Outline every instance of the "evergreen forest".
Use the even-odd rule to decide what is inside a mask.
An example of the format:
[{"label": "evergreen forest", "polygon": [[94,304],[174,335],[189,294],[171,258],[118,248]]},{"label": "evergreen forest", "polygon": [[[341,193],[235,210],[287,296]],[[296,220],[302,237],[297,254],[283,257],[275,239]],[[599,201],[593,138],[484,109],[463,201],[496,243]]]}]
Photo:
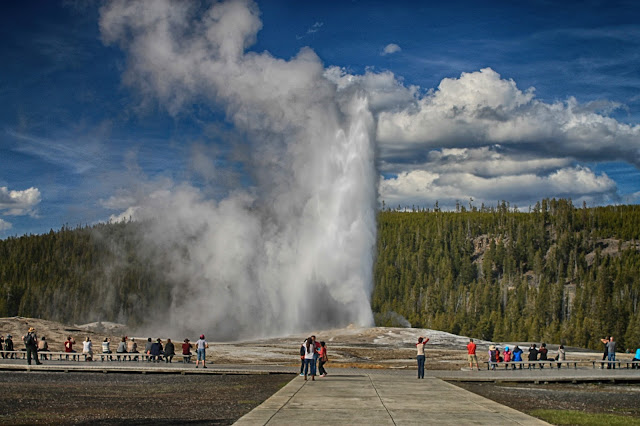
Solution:
[{"label": "evergreen forest", "polygon": [[[431,328],[493,341],[543,341],[583,347],[600,348],[600,338],[613,334],[622,349],[640,347],[640,205],[575,208],[569,199],[540,201],[526,213],[504,202],[495,207],[458,207],[456,211],[391,209],[383,208],[378,214],[378,232],[372,305],[378,325],[396,326],[409,323],[414,327]],[[171,283],[157,258],[162,255],[139,247],[144,224],[129,222],[73,228],[67,227],[41,235],[28,235],[0,240],[0,317],[13,316],[36,317],[70,323],[80,323],[99,320],[138,324],[153,320],[153,315],[160,315],[171,303]]]}]

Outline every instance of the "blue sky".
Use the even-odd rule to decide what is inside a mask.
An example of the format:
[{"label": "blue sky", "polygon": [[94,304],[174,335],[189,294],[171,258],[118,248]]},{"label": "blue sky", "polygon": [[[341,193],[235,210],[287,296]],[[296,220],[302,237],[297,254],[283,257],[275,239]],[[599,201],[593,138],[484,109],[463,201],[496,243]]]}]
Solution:
[{"label": "blue sky", "polygon": [[[379,152],[380,200],[395,205],[453,206],[456,200],[494,203],[503,199],[525,206],[543,197],[567,197],[590,204],[637,203],[640,199],[640,53],[639,5],[635,2],[503,2],[271,1],[258,3],[262,28],[248,51],[265,52],[288,61],[307,45],[318,55],[334,84],[356,85],[371,97]],[[223,104],[191,98],[176,111],[125,78],[136,54],[123,45],[124,35],[106,45],[100,26],[102,3],[34,1],[0,3],[0,160],[0,238],[110,220],[135,207],[141,195],[185,183],[202,189],[210,198],[219,199],[237,186],[251,186],[252,174],[228,142],[237,135]],[[225,180],[208,181],[206,167],[225,170]],[[446,111],[463,111],[453,121]]]}]

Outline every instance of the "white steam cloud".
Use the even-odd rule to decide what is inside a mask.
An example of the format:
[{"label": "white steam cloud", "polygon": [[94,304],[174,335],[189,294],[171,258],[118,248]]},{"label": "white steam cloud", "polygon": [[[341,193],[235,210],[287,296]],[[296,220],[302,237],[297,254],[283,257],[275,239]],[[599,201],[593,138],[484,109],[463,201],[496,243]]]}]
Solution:
[{"label": "white steam cloud", "polygon": [[[206,330],[214,338],[235,339],[353,323],[372,325],[370,302],[375,231],[376,181],[373,135],[376,127],[366,99],[357,89],[341,89],[324,75],[326,69],[313,51],[305,47],[289,62],[264,53],[247,52],[261,26],[258,9],[252,1],[230,1],[216,4],[204,11],[192,2],[158,1],[148,2],[113,1],[106,4],[101,11],[100,27],[105,44],[118,44],[127,53],[128,63],[124,76],[124,83],[139,90],[145,100],[159,100],[171,114],[188,113],[189,104],[200,103],[223,110],[240,135],[235,138],[242,166],[253,182],[231,187],[225,197],[207,197],[208,189],[182,184],[134,197],[137,205],[126,213],[155,224],[146,236],[147,244],[168,251],[173,288],[172,303],[167,323],[184,332]],[[198,161],[197,168],[216,163],[212,161]],[[215,171],[206,180],[215,181]]]}]

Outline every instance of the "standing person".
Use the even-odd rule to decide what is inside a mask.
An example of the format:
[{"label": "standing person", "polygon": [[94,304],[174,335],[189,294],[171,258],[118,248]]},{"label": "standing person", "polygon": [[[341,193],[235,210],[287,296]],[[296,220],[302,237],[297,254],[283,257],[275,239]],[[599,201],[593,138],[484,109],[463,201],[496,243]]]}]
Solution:
[{"label": "standing person", "polygon": [[477,369],[479,372],[479,366],[477,357],[476,353],[476,349],[477,347],[473,340],[474,339],[469,339],[469,342],[467,346],[468,355],[469,367],[472,371],[473,369],[473,363],[475,363]]},{"label": "standing person", "polygon": [[425,359],[426,358],[424,348],[425,344],[430,340],[421,336],[418,339],[418,343],[416,343],[417,355],[416,360],[417,358],[418,370],[418,379],[424,379]]},{"label": "standing person", "polygon": [[616,347],[616,343],[613,336],[609,336],[609,340],[606,344],[608,355],[607,355],[609,363],[608,364],[608,369],[612,368],[615,369],[615,363],[616,359],[615,355]]},{"label": "standing person", "polygon": [[317,363],[319,356],[320,347],[320,343],[316,340],[316,336],[314,335],[311,336],[312,341],[312,345],[313,343],[315,349],[314,358],[314,370],[317,371]]},{"label": "standing person", "polygon": [[300,372],[300,376],[304,376],[305,358],[305,352],[306,352],[304,347],[306,342],[306,338],[305,341],[303,341],[300,347],[300,353],[301,363]]},{"label": "standing person", "polygon": [[175,347],[171,340],[172,339],[167,339],[167,342],[165,346],[164,351],[165,359],[166,363],[172,363],[172,360],[175,355]]},{"label": "standing person", "polygon": [[38,340],[35,328],[30,327],[27,334],[23,338],[24,343],[26,348],[26,353],[28,365],[31,365],[32,356],[37,366],[42,363],[38,360],[37,349]]},{"label": "standing person", "polygon": [[190,342],[188,338],[185,338],[182,347],[183,362],[188,363],[190,363],[190,359],[192,355],[191,350],[191,346]]},{"label": "standing person", "polygon": [[[604,350],[602,358],[603,361],[606,361],[608,358],[608,348],[607,344],[609,341],[609,336],[608,336],[603,339],[601,339],[601,341],[604,345]],[[604,368],[604,363],[601,363],[601,368]]]},{"label": "standing person", "polygon": [[[4,351],[4,338],[1,334],[0,337],[0,351]],[[1,352],[2,354],[2,358],[4,359],[6,358],[6,354],[5,352]]]},{"label": "standing person", "polygon": [[[64,348],[65,353],[74,353],[77,351],[73,350],[73,345],[75,344],[75,340],[71,337],[73,336],[68,336],[67,340],[64,343]],[[66,355],[66,360],[68,360],[70,355]],[[76,355],[72,356],[73,360],[75,360],[75,356]]]},{"label": "standing person", "polygon": [[90,338],[88,335],[85,340],[85,341],[81,342],[83,343],[83,348],[82,352],[85,358],[85,361],[92,361],[93,359],[92,343]]},{"label": "standing person", "polygon": [[199,361],[202,361],[202,364],[203,368],[207,368],[206,365],[206,350],[209,346],[205,338],[204,334],[201,334],[199,339],[196,343],[197,356],[196,367],[197,369]]},{"label": "standing person", "polygon": [[[119,342],[116,352],[118,355],[116,360],[120,361],[121,354],[123,354],[127,353],[127,346],[126,337],[122,337],[121,342]],[[123,360],[126,361],[126,356],[123,356]]]},{"label": "standing person", "polygon": [[48,345],[48,343],[45,336],[42,336],[39,342],[38,343],[38,351],[40,355],[43,360],[47,360],[48,359],[46,354],[42,354],[42,352],[49,352]]},{"label": "standing person", "polygon": [[11,334],[7,334],[7,336],[5,340],[5,345],[4,347],[5,351],[9,351],[12,353],[7,353],[7,358],[14,359],[15,355],[13,352],[14,351],[14,347]]},{"label": "standing person", "polygon": [[[565,350],[563,345],[561,344],[559,347],[557,356],[556,357],[556,361],[565,361],[566,359],[566,355]],[[561,368],[562,363],[558,363],[556,367]]]},{"label": "standing person", "polygon": [[[520,349],[518,345],[516,345],[512,353],[514,362],[522,362],[522,356],[523,352],[521,348]],[[515,365],[512,365],[512,369],[515,369]],[[519,368],[522,369],[522,365],[519,365]]]},{"label": "standing person", "polygon": [[308,374],[311,375],[313,382],[315,380],[316,370],[316,366],[314,358],[316,353],[315,345],[311,336],[305,342],[304,349],[305,347],[305,358],[304,379],[306,382]]},{"label": "standing person", "polygon": [[318,371],[320,375],[320,377],[326,377],[327,373],[325,369],[324,370],[324,366],[328,360],[328,358],[326,346],[324,341],[320,341],[320,350],[318,355],[319,363],[319,369]]}]

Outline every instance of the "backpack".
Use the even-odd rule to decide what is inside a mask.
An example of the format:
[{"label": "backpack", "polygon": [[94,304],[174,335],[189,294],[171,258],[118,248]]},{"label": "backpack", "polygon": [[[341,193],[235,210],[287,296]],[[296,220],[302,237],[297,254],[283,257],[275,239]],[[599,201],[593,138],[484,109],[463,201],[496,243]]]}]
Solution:
[{"label": "backpack", "polygon": [[25,337],[24,341],[26,346],[31,346],[35,345],[35,340],[33,335],[31,334],[33,333],[28,333]]},{"label": "backpack", "polygon": [[305,348],[306,347],[302,346],[300,348],[300,356],[302,356],[300,357],[305,356],[306,350],[305,352]]}]

